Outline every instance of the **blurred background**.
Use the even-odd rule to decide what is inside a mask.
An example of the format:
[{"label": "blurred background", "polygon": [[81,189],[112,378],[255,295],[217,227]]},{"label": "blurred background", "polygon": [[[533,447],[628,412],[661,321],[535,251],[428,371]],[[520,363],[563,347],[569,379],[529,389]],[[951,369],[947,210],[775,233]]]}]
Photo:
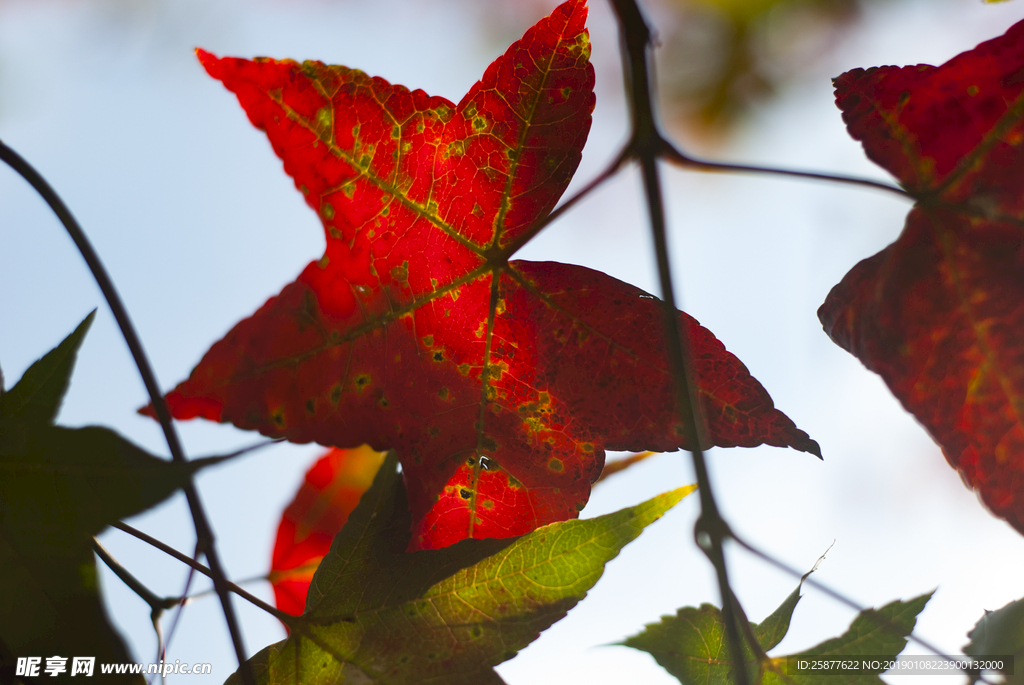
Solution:
[{"label": "blurred background", "polygon": [[[323,253],[323,228],[284,174],[263,134],[251,127],[233,95],[204,74],[192,52],[198,45],[221,55],[289,57],[344,64],[457,102],[495,57],[555,4],[546,0],[333,0],[0,0],[0,137],[42,171],[80,220],[122,293],[165,388],[184,378],[207,348]],[[821,444],[825,460],[777,448],[712,450],[707,457],[723,512],[738,533],[791,565],[806,570],[835,541],[815,577],[869,607],[938,589],[919,620],[918,634],[956,654],[978,617],[1024,595],[1024,539],[983,509],[923,430],[900,408],[879,379],[825,337],[814,312],[846,270],[897,238],[909,203],[884,193],[825,183],[697,173],[665,167],[673,262],[682,305],[744,361],[782,409]],[[846,134],[828,80],[853,67],[943,62],[1024,18],[1023,3],[984,4],[976,0],[652,0],[644,4],[658,35],[658,74],[665,126],[684,149],[723,160],[887,178]],[[8,386],[96,306],[100,314],[83,348],[59,422],[109,425],[158,454],[167,454],[157,424],[134,413],[148,400],[104,300],[60,225],[25,183],[4,167],[0,172],[0,363]],[[499,671],[508,683],[675,683],[647,654],[611,645],[681,606],[720,603],[711,568],[691,540],[698,501],[691,497],[626,548],[584,602]],[[267,574],[277,521],[322,447],[276,445],[201,474],[197,482],[232,579],[258,578]],[[657,280],[637,173],[623,172],[542,234],[518,256],[587,265],[656,293]],[[615,24],[606,3],[594,0],[590,23],[597,80],[594,126],[571,192],[599,172],[624,142],[627,124]],[[187,605],[170,640],[167,659],[214,664],[211,682],[221,682],[237,668],[217,600],[205,595]],[[662,454],[598,485],[583,517],[614,511],[693,480],[688,454]],[[117,530],[100,538],[115,556],[158,595],[177,596],[185,586],[186,567]],[[728,553],[735,587],[752,621],[764,619],[797,582],[736,548]],[[844,631],[855,612],[808,588],[777,655],[803,649]],[[145,604],[101,566],[109,612],[140,663],[156,660],[156,642]],[[194,530],[182,496],[130,522],[185,553],[194,548]],[[189,456],[224,453],[259,439],[228,426],[191,422],[179,425]],[[277,620],[236,599],[250,654],[285,636]],[[245,587],[271,601],[270,584],[257,580]],[[200,578],[190,592],[210,586]]]}]

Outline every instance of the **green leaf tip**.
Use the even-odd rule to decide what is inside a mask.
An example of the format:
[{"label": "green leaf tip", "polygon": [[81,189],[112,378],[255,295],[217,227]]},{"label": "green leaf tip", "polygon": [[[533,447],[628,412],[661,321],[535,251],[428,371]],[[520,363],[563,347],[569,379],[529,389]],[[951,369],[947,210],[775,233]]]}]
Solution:
[{"label": "green leaf tip", "polygon": [[[313,578],[302,620],[288,639],[264,649],[250,660],[258,683],[274,685],[287,683],[366,682],[400,685],[429,681],[438,685],[498,685],[503,682],[492,667],[511,658],[577,604],[602,575],[605,564],[647,527],[693,490],[693,486],[679,488],[630,508],[592,519],[556,522],[514,539],[467,539],[443,549],[407,552],[411,520],[396,455],[389,452],[374,481],[338,535]],[[238,682],[236,673],[228,683]]]},{"label": "green leaf tip", "polygon": [[987,611],[968,634],[970,642],[963,647],[964,654],[981,658],[987,655],[1014,655],[1016,674],[1006,674],[1008,683],[1020,683],[1024,681],[1020,664],[1024,663],[1024,598],[1012,602],[995,611]]},{"label": "green leaf tip", "polygon": [[0,392],[0,418],[15,418],[53,423],[67,389],[79,348],[95,317],[95,308],[61,343],[31,365],[16,384],[8,392]]}]

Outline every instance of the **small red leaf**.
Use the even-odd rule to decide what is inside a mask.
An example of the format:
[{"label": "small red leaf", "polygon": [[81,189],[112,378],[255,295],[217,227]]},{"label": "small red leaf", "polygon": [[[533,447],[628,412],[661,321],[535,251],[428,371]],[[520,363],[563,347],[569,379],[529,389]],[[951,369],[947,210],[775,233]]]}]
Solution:
[{"label": "small red leaf", "polygon": [[306,474],[304,483],[284,512],[277,533],[269,578],[274,589],[277,609],[296,615],[303,614],[310,582],[317,567],[329,549],[334,537],[341,529],[362,495],[370,486],[383,460],[384,453],[377,452],[364,445],[353,449],[332,449],[317,460]]},{"label": "small red leaf", "polygon": [[881,376],[904,406],[929,430],[950,462],[993,512],[1024,533],[1024,243],[1021,238],[1024,199],[1024,21],[1001,36],[960,55],[940,67],[924,65],[851,71],[836,79],[836,99],[853,138],[861,140],[869,157],[893,173],[918,199],[897,242],[854,267],[832,291],[817,313],[830,337]]}]

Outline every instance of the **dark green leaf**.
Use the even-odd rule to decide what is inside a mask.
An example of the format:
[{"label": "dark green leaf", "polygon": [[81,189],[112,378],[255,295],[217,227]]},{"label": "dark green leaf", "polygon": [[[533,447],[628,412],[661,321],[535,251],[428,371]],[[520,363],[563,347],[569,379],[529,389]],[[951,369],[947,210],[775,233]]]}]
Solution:
[{"label": "dark green leaf", "polygon": [[64,342],[33,365],[11,391],[0,397],[0,584],[0,680],[13,665],[7,661],[20,656],[96,656],[97,663],[131,661],[120,638],[107,621],[97,588],[97,573],[89,541],[109,523],[140,512],[164,500],[185,483],[193,472],[222,458],[199,460],[183,465],[158,459],[104,427],[72,429],[51,425],[67,385],[77,349],[92,319],[92,314]]},{"label": "dark green leaf", "polygon": [[995,611],[987,611],[967,636],[972,640],[962,649],[965,654],[980,658],[989,655],[1013,655],[1015,659],[1014,675],[1006,675],[1006,684],[1024,684],[1024,598],[1010,603]]},{"label": "dark green leaf", "polygon": [[79,347],[95,316],[94,309],[64,341],[30,366],[17,384],[7,392],[0,393],[0,417],[17,418],[51,422],[55,419],[68,385]]},{"label": "dark green leaf", "polygon": [[369,682],[395,684],[428,682],[440,685],[502,683],[492,666],[512,657],[576,604],[602,575],[605,564],[644,529],[694,488],[681,488],[637,506],[594,519],[551,524],[519,538],[477,540],[467,539],[444,549],[405,553],[410,534],[410,517],[396,457],[390,453],[373,484],[334,541],[311,583],[304,618],[307,623],[287,640],[264,649],[251,660],[259,683],[298,683]]}]

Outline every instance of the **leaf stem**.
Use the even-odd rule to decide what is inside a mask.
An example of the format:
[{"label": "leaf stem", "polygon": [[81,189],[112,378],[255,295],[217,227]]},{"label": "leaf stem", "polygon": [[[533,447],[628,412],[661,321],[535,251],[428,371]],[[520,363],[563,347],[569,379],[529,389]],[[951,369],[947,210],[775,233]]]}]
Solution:
[{"label": "leaf stem", "polygon": [[[174,461],[181,463],[187,462],[181,443],[172,423],[170,413],[161,393],[154,373],[125,307],[106,270],[81,227],[59,196],[42,176],[24,159],[0,139],[0,158],[27,181],[47,203],[66,229],[87,264],[111,309],[143,380]],[[253,674],[246,664],[246,653],[236,615],[228,593],[228,582],[216,550],[213,533],[190,475],[184,487],[199,543],[210,564],[214,585],[220,598],[225,618],[240,667],[240,675],[244,685],[255,685]]]},{"label": "leaf stem", "polygon": [[749,681],[743,657],[743,645],[734,604],[739,605],[730,586],[722,542],[732,534],[719,513],[712,489],[701,445],[704,432],[699,424],[699,409],[694,382],[687,360],[691,359],[689,334],[680,327],[669,258],[663,202],[657,162],[659,157],[670,148],[658,130],[654,112],[650,63],[651,38],[649,29],[635,0],[611,0],[619,22],[623,51],[624,73],[631,108],[633,129],[628,150],[639,159],[655,247],[662,298],[663,321],[669,366],[675,380],[676,414],[682,418],[682,433],[690,448],[700,496],[701,510],[694,532],[698,546],[705,552],[715,569],[722,600],[722,614],[733,663],[733,681],[739,685],[746,685]]},{"label": "leaf stem", "polygon": [[[194,569],[190,568],[186,578],[185,584],[180,594],[181,602],[171,622],[171,625],[167,635],[165,649],[166,650],[172,641],[186,605],[192,599],[188,594],[196,573]],[[192,558],[197,559],[200,553],[199,548],[197,544]],[[166,655],[161,653],[159,657],[162,660]],[[215,590],[210,592],[215,595]]]},{"label": "leaf stem", "polygon": [[872,188],[896,194],[912,201],[914,197],[898,186],[874,180],[843,175],[766,167],[750,165],[723,163],[698,159],[685,154],[668,141],[663,139],[662,155],[664,159],[685,168],[714,173],[747,173],[771,175],[826,181]]}]

